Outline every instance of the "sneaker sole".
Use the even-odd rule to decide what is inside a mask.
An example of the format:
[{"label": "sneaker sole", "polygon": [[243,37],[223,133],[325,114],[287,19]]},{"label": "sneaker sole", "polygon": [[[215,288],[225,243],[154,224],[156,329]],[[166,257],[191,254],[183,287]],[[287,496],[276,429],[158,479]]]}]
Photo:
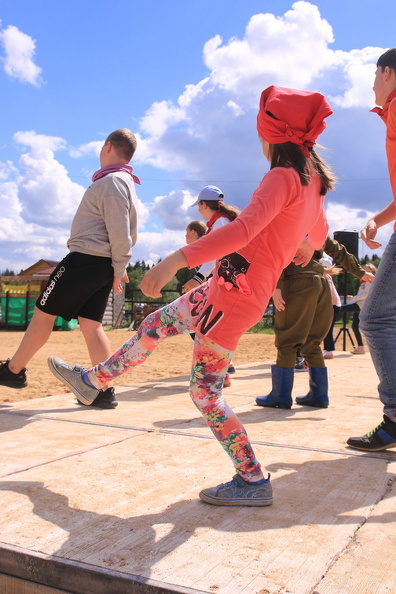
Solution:
[{"label": "sneaker sole", "polygon": [[94,401],[96,400],[92,401],[91,407],[101,409],[113,409],[117,407],[118,405],[118,401],[106,403],[97,403]]},{"label": "sneaker sole", "polygon": [[361,447],[356,445],[352,445],[348,443],[347,442],[348,447],[359,450],[360,451],[372,452],[381,451],[388,449],[396,448],[396,443],[392,445],[387,445],[385,444],[382,446],[370,448]]},{"label": "sneaker sole", "polygon": [[289,410],[292,408],[292,405],[275,405],[263,404],[259,404],[257,401],[256,403],[257,405],[262,407],[265,408],[273,408]]},{"label": "sneaker sole", "polygon": [[21,384],[22,383],[12,382],[13,381],[8,382],[4,381],[0,381],[0,385],[1,385],[5,387],[9,387],[15,389],[22,389],[28,386],[28,382],[27,381]]},{"label": "sneaker sole", "polygon": [[199,492],[199,497],[203,502],[214,505],[223,506],[246,506],[250,507],[265,506],[269,506],[273,504],[273,499],[225,499],[217,498],[209,496],[203,492]]},{"label": "sneaker sole", "polygon": [[53,364],[51,359],[49,357],[48,361],[48,365],[50,370],[53,374],[58,379],[75,395],[79,403],[86,406],[90,406],[96,397],[96,395],[91,401],[86,398],[82,395],[74,388],[70,385],[68,381],[64,378]]},{"label": "sneaker sole", "polygon": [[319,401],[303,402],[298,402],[298,396],[295,400],[296,404],[297,404],[300,406],[305,406],[313,408],[324,408],[322,409],[328,408],[329,404],[321,403]]}]

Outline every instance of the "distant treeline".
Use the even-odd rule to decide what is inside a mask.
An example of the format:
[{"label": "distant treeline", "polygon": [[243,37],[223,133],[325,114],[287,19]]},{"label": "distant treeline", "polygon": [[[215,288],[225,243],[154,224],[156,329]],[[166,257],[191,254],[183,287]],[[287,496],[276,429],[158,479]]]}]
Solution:
[{"label": "distant treeline", "polygon": [[[129,265],[127,269],[127,273],[129,278],[129,284],[126,285],[126,299],[132,299],[132,290],[137,290],[141,282],[146,271],[150,269],[152,265],[148,264],[143,260]],[[190,279],[193,275],[192,271],[187,268],[182,268],[176,275],[164,288],[173,292],[164,294],[163,300],[168,303],[177,298],[180,294],[182,285]],[[359,280],[352,275],[348,274],[346,278],[346,295],[354,295],[358,292]],[[336,287],[341,296],[345,290],[345,281],[342,274],[333,278]],[[380,262],[380,257],[375,254],[370,259],[367,255],[359,260],[362,266],[368,263],[373,263],[377,268]],[[7,268],[4,271],[0,272],[0,276],[16,276],[14,271]],[[147,302],[154,301],[142,295],[142,301]],[[134,298],[136,301],[136,292]]]}]

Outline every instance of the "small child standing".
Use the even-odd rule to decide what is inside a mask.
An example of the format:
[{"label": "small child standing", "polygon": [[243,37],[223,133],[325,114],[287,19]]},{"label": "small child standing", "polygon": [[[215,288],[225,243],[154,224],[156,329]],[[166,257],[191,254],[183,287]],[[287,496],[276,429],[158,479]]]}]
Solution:
[{"label": "small child standing", "polygon": [[[224,194],[217,186],[205,186],[200,192],[196,201],[191,206],[198,206],[199,212],[204,220],[207,221],[205,234],[222,227],[236,218],[240,211],[233,206],[224,203]],[[193,277],[183,287],[183,292],[185,293],[192,289],[198,287],[211,275],[216,262],[212,260],[201,265]]]},{"label": "small child standing", "polygon": [[[257,126],[264,155],[270,161],[271,169],[263,178],[247,206],[234,221],[173,253],[147,272],[141,284],[143,294],[155,298],[160,297],[162,288],[182,266],[192,268],[213,258],[217,260],[213,275],[209,280],[146,318],[136,334],[106,361],[88,370],[68,365],[58,358],[50,356],[49,363],[52,372],[75,393],[80,401],[88,405],[93,401],[99,390],[114,378],[144,362],[162,339],[192,330],[196,331],[190,382],[190,396],[218,440],[233,462],[236,474],[230,482],[202,490],[199,495],[204,502],[216,505],[266,506],[272,504],[272,489],[269,476],[265,478],[242,423],[225,401],[222,393],[223,379],[240,336],[261,319],[281,272],[294,257],[299,261],[323,246],[328,228],[324,210],[324,196],[333,186],[333,177],[313,147],[318,136],[325,129],[325,119],[333,112],[322,94],[270,86],[261,95]],[[299,247],[302,243],[305,247],[303,255]]]},{"label": "small child standing", "polygon": [[[204,220],[207,221],[207,226],[206,235],[212,231],[222,227],[235,219],[240,212],[237,208],[224,202],[224,195],[221,189],[215,186],[205,186],[200,192],[197,199],[191,207],[198,206],[199,212]],[[211,276],[216,262],[212,260],[201,265],[190,280],[183,286],[183,293],[197,287]],[[231,387],[230,373],[235,373],[235,368],[231,360],[224,379],[223,387]]]},{"label": "small child standing", "polygon": [[[187,225],[185,237],[187,246],[192,243],[198,239],[206,234],[207,230],[206,224],[202,221],[192,221]],[[181,295],[186,292],[186,286],[189,281],[178,287],[178,291]],[[195,332],[190,332],[190,337],[195,341]],[[193,276],[197,273],[198,269],[193,270]]]},{"label": "small child standing", "polygon": [[324,267],[324,275],[329,285],[333,309],[333,319],[329,330],[327,334],[324,338],[323,345],[324,347],[323,356],[326,360],[334,358],[335,345],[333,331],[335,323],[338,318],[341,307],[341,300],[332,278],[332,277],[341,273],[343,268],[337,266],[327,254],[324,254],[323,258],[321,258],[320,262]]},{"label": "small child standing", "polygon": [[[341,306],[341,313],[352,313],[352,329],[358,345],[350,352],[355,355],[365,354],[365,349],[362,336],[360,332],[360,311],[367,297],[372,286],[372,284],[361,278],[358,293],[354,296],[348,294],[347,299],[348,303]],[[377,269],[375,265],[370,262],[363,267],[366,272],[369,272],[375,275]]]}]

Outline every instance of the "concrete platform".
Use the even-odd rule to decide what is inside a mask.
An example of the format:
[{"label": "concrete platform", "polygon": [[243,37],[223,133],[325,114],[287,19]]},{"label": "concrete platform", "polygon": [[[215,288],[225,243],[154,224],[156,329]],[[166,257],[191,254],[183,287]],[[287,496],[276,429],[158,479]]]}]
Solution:
[{"label": "concrete platform", "polygon": [[[188,378],[177,378],[133,386],[133,372],[124,377],[127,384],[117,387],[119,408],[107,412],[75,405],[72,396],[57,396],[0,406],[0,594],[48,594],[63,592],[86,594],[161,593],[169,592],[231,594],[396,594],[396,449],[369,454],[348,449],[345,444],[347,437],[366,433],[382,420],[381,406],[376,394],[377,380],[369,354],[358,356],[340,352],[328,363],[331,405],[327,410],[295,406],[291,410],[263,409],[253,404],[256,396],[270,391],[270,362],[239,367],[225,396],[247,428],[259,460],[271,474],[274,492],[274,505],[262,508],[220,507],[203,504],[197,496],[201,488],[227,481],[233,476],[233,468],[188,397]],[[295,373],[294,397],[307,393],[308,373]]]}]

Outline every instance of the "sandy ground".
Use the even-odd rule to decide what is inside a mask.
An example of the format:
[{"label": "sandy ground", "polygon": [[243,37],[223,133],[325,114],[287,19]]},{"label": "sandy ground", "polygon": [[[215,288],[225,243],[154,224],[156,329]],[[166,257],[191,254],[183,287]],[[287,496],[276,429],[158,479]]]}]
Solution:
[{"label": "sandy ground", "polygon": [[[68,392],[67,388],[55,378],[49,370],[47,364],[47,358],[52,354],[60,357],[70,364],[78,363],[89,367],[89,359],[81,331],[77,328],[72,331],[57,331],[53,332],[49,341],[34,357],[29,364],[27,373],[29,385],[23,389],[16,389],[0,386],[0,403],[11,402],[60,394]],[[192,349],[192,339],[187,335],[172,338],[163,342],[154,352],[146,362],[129,373],[128,378],[129,382],[137,383],[189,374]],[[274,336],[266,334],[244,334],[241,339],[233,361],[236,367],[243,364],[262,361],[275,360],[276,352],[274,345]],[[23,336],[23,332],[7,331],[0,331],[0,360],[5,360],[13,354]],[[107,330],[112,350],[115,350],[135,333],[127,330]],[[125,383],[125,376],[114,381],[113,385]]]}]

